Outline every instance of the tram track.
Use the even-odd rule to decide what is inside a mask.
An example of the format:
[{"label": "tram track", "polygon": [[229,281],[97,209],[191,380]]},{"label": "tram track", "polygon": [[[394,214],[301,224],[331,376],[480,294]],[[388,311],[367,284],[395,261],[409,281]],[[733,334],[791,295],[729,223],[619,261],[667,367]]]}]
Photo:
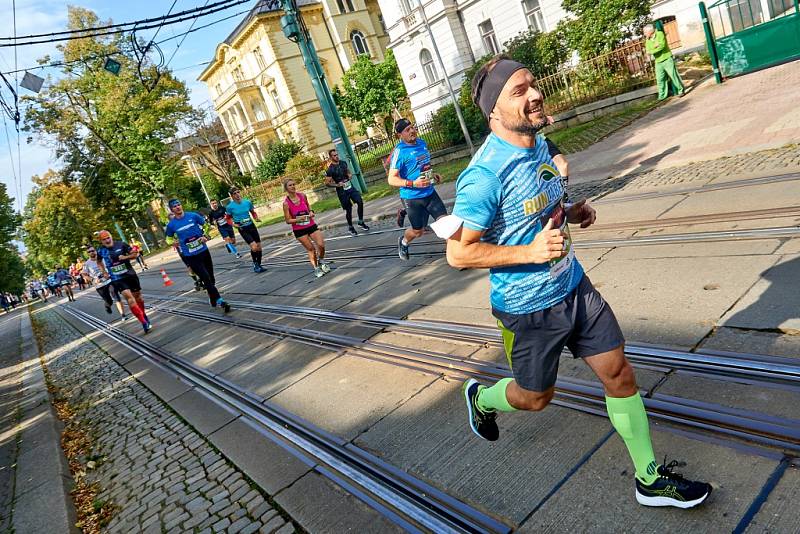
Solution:
[{"label": "tram track", "polygon": [[211,372],[122,329],[111,325],[69,304],[61,309],[74,318],[168,371],[257,424],[265,437],[285,449],[289,447],[292,453],[312,469],[353,495],[407,532],[461,533],[510,533],[511,527],[393,466],[350,443],[333,435],[216,375]]},{"label": "tram track", "polygon": [[[734,353],[719,351],[699,351],[693,352],[641,343],[627,343],[625,350],[627,358],[634,363],[661,369],[687,371],[707,375],[781,384],[800,390],[800,364],[795,364],[785,358],[761,354]],[[423,321],[403,319],[389,316],[325,310],[319,308],[266,304],[235,300],[229,302],[237,309],[317,320],[335,323],[348,322],[378,327],[389,331],[420,335],[446,340],[455,340],[483,346],[502,347],[502,338],[498,329],[462,323],[427,320]],[[154,297],[156,301],[205,305],[206,299],[187,297]]]},{"label": "tram track", "polygon": [[[462,379],[469,377],[490,381],[512,376],[507,366],[430,351],[415,350],[386,343],[364,340],[356,337],[243,319],[194,310],[170,308],[158,305],[155,310],[177,316],[200,321],[227,325],[276,337],[288,338],[308,345],[338,352],[344,350],[351,355],[430,373]],[[655,393],[652,397],[643,397],[648,414],[657,420],[763,446],[775,447],[791,455],[800,455],[800,421],[721,405]],[[601,386],[595,382],[569,377],[560,377],[556,384],[556,394],[552,404],[595,415],[605,416],[605,395]]]}]

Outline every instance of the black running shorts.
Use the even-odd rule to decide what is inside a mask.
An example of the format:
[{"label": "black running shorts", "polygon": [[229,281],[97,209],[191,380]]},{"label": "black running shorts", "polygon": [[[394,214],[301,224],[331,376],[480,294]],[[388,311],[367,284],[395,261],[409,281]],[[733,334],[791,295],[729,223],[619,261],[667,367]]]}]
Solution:
[{"label": "black running shorts", "polygon": [[297,230],[293,230],[294,236],[297,238],[310,235],[319,230],[317,224],[312,224],[314,225],[308,227]]},{"label": "black running shorts", "polygon": [[235,236],[233,230],[233,228],[228,224],[220,226],[217,227],[220,233],[223,238],[234,238]]},{"label": "black running shorts", "polygon": [[588,277],[584,276],[578,286],[560,303],[546,309],[527,314],[518,315],[492,310],[502,333],[505,351],[516,382],[521,388],[542,393],[555,385],[560,356],[564,347],[568,348],[575,358],[584,358],[610,351],[625,343],[623,334],[612,310],[600,294],[592,285]]},{"label": "black running shorts", "polygon": [[112,283],[116,290],[121,293],[125,290],[129,290],[133,292],[141,291],[141,287],[140,282],[138,276],[129,274],[123,276],[116,280],[113,280]]},{"label": "black running shorts", "polygon": [[252,242],[260,243],[261,241],[260,235],[257,228],[253,223],[248,225],[238,227],[239,233],[246,243],[249,244],[254,243]]},{"label": "black running shorts", "polygon": [[405,199],[406,209],[409,220],[413,229],[418,230],[423,229],[427,224],[429,215],[434,221],[441,217],[447,215],[446,207],[436,191],[433,191],[431,195],[423,198]]}]

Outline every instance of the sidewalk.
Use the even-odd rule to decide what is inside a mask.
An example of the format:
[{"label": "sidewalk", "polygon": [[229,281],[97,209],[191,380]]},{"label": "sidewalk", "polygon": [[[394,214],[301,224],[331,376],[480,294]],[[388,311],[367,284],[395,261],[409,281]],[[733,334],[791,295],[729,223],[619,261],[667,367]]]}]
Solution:
[{"label": "sidewalk", "polygon": [[60,446],[61,426],[51,406],[27,307],[20,307],[18,311],[5,315],[0,321],[0,401],[3,407],[0,427],[0,530],[17,533],[76,532],[76,514],[68,491],[72,485],[69,469]]},{"label": "sidewalk", "polygon": [[707,81],[680,99],[673,99],[632,124],[581,152],[570,155],[571,177],[575,183],[605,179],[609,177],[678,165],[780,147],[800,141],[800,110],[796,103],[797,87],[800,83],[800,61],[796,61],[729,80],[720,85]]}]

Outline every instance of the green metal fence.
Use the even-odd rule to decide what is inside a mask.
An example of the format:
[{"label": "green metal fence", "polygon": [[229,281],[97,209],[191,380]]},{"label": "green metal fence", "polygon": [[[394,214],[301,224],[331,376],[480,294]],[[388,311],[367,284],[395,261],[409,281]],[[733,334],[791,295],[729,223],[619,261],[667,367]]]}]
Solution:
[{"label": "green metal fence", "polygon": [[[366,172],[373,169],[383,167],[383,160],[392,152],[398,141],[397,139],[372,141],[370,145],[361,148],[356,147],[355,152],[360,164],[362,171]],[[417,123],[417,128],[419,135],[426,143],[430,152],[435,152],[453,145],[442,132],[434,129],[431,121]]]},{"label": "green metal fence", "polygon": [[701,2],[699,6],[705,31],[708,49],[711,57],[717,82],[721,83],[723,79],[800,58],[800,6],[797,0],[719,0],[706,8],[705,3]]}]

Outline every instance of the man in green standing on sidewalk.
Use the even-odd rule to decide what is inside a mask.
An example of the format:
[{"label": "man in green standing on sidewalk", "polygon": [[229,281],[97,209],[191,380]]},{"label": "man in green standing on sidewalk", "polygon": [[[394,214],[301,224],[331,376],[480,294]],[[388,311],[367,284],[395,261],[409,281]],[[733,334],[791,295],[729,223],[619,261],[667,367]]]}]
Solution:
[{"label": "man in green standing on sidewalk", "polygon": [[671,84],[673,93],[681,98],[684,94],[684,86],[675,65],[672,53],[667,42],[665,32],[658,30],[657,31],[651,23],[644,27],[645,45],[647,53],[653,56],[655,61],[655,73],[658,90],[658,101],[666,99],[669,95],[670,84]]}]

